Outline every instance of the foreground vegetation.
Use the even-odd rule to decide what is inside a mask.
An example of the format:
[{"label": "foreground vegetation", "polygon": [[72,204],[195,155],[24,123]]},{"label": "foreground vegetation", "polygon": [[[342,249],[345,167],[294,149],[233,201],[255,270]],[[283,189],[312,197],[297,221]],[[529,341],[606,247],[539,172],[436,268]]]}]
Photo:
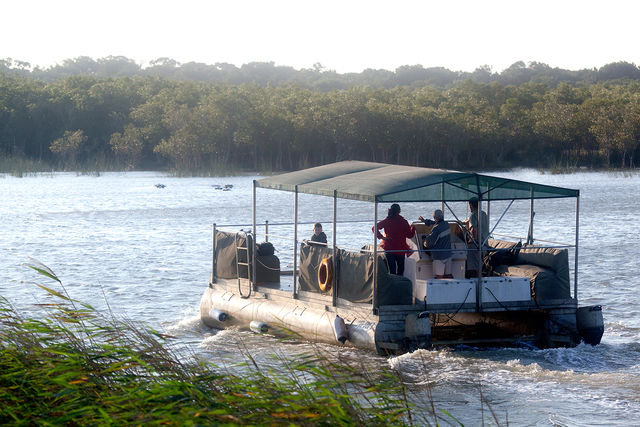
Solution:
[{"label": "foreground vegetation", "polygon": [[[177,352],[162,334],[130,322],[102,316],[89,306],[70,299],[67,294],[39,284],[48,293],[51,303],[41,304],[38,318],[21,316],[6,300],[0,300],[0,423],[18,425],[159,425],[265,424],[276,425],[388,425],[458,423],[444,411],[427,408],[428,415],[417,419],[406,397],[406,391],[397,376],[390,373],[371,373],[368,369],[335,364],[318,355],[282,361],[286,372],[278,374],[262,367],[245,351],[246,375],[240,375]],[[55,280],[56,276],[44,266],[34,264],[34,269]]]},{"label": "foreground vegetation", "polygon": [[[200,81],[147,76],[119,77],[99,77],[99,73],[76,75],[45,82],[30,75],[0,74],[0,158],[9,159],[2,171],[8,172],[20,160],[24,167],[82,170],[101,169],[169,169],[184,173],[219,173],[237,170],[268,171],[290,170],[342,160],[355,159],[431,167],[471,170],[520,166],[544,168],[605,167],[634,168],[640,148],[640,70],[627,63],[627,73],[595,73],[596,79],[564,82],[529,79],[525,83],[507,84],[501,81],[456,80],[443,86],[410,79],[404,85],[400,79],[392,88],[370,79],[369,83],[325,90],[290,79],[273,86],[271,80],[245,79],[239,83]],[[600,75],[627,78],[602,81]],[[526,74],[524,64],[515,71]]]}]

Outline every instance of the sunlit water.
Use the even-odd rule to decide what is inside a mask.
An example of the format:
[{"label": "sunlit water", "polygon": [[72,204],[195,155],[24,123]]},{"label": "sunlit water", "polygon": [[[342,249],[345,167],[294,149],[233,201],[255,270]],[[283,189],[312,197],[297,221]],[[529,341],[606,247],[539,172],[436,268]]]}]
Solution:
[{"label": "sunlit water", "polygon": [[[310,343],[281,343],[275,339],[232,330],[216,331],[199,323],[199,299],[206,286],[211,267],[211,224],[250,224],[252,177],[200,178],[177,178],[158,173],[106,173],[94,176],[59,173],[23,177],[0,176],[0,293],[17,306],[37,315],[37,303],[52,299],[30,282],[54,284],[23,266],[32,257],[49,266],[62,280],[68,292],[77,299],[173,334],[189,351],[229,366],[236,362],[242,345],[261,362],[277,367],[279,362],[270,356],[275,353],[291,357],[310,351]],[[500,424],[525,425],[627,425],[637,423],[640,412],[640,324],[637,211],[640,206],[639,174],[589,173],[550,175],[526,170],[498,175],[580,190],[579,296],[581,305],[602,304],[606,329],[601,346],[545,350],[518,349],[422,351],[387,359],[368,352],[334,346],[320,346],[327,354],[365,362],[373,371],[381,367],[394,368],[408,385],[417,406],[427,405],[429,392],[437,409],[445,409],[465,424],[472,425],[493,419],[485,403],[489,404]],[[575,232],[575,201],[536,201],[535,238],[571,243]],[[372,204],[342,201],[338,203],[340,219],[369,221],[338,226],[338,246],[354,249],[371,242]],[[293,194],[258,190],[258,221],[287,222],[293,219]],[[301,195],[299,219],[303,222],[322,221],[331,241],[332,199]],[[526,236],[529,202],[516,202],[494,232],[510,235]],[[271,225],[270,233],[284,268],[291,268],[292,260],[292,227]],[[440,206],[404,204],[402,215],[412,220]],[[492,227],[506,204],[491,204]],[[451,205],[461,220],[467,216],[465,204]],[[312,224],[300,225],[300,239],[310,237]],[[225,183],[234,185],[230,192],[214,188]],[[387,206],[380,206],[379,217],[383,217]]]}]

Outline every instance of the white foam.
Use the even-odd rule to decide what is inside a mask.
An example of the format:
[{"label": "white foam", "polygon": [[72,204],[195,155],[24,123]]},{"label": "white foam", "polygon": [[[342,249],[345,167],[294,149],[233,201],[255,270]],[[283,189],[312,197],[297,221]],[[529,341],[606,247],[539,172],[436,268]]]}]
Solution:
[{"label": "white foam", "polygon": [[196,311],[192,306],[184,310],[182,318],[176,322],[167,326],[166,331],[170,333],[193,332],[197,331],[201,324],[200,313]]},{"label": "white foam", "polygon": [[215,330],[216,332],[210,335],[205,336],[201,342],[199,346],[202,348],[210,348],[217,347],[220,342],[224,340],[227,345],[231,341],[236,342],[236,337],[232,336],[237,332],[233,329],[223,329],[221,330]]}]

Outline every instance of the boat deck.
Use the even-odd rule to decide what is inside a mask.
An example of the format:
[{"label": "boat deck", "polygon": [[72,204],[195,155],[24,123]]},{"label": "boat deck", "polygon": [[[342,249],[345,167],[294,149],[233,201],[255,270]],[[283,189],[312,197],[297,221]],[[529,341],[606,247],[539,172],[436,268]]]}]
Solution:
[{"label": "boat deck", "polygon": [[[512,301],[483,301],[481,305],[475,303],[475,294],[472,302],[446,302],[430,303],[427,298],[419,299],[414,297],[412,305],[390,305],[380,306],[376,311],[381,313],[427,311],[434,313],[462,313],[519,311],[553,309],[576,309],[577,301],[572,298],[566,299],[548,300],[541,304],[534,300]],[[332,295],[311,292],[299,291],[294,297],[293,292],[293,271],[282,271],[279,282],[267,282],[254,286],[252,294],[261,298],[295,299],[327,307],[333,305]],[[462,281],[458,279],[439,279],[430,282],[446,286],[454,286],[461,283],[474,286],[478,279],[466,279]],[[359,309],[372,309],[372,305],[368,303],[354,303],[338,298],[337,305],[344,308]],[[228,291],[238,293],[238,280],[221,280],[215,285],[225,287]],[[248,281],[242,279],[242,286],[243,294],[247,294],[249,285]]]}]

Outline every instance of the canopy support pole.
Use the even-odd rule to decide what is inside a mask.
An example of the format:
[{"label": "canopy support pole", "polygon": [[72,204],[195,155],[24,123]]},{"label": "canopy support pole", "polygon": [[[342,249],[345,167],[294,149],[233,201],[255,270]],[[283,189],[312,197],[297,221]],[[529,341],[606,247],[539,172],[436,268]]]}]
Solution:
[{"label": "canopy support pole", "polygon": [[579,230],[579,194],[576,198],[576,211],[575,242],[574,265],[574,298],[577,305],[578,299],[578,252]]},{"label": "canopy support pole", "polygon": [[491,219],[491,208],[490,201],[491,201],[490,197],[490,193],[489,184],[487,184],[486,192],[485,193],[487,196],[487,208],[486,212],[489,226],[489,229],[491,229],[490,223]]},{"label": "canopy support pole", "polygon": [[[476,311],[481,312],[483,311],[483,302],[482,298],[483,294],[482,290],[482,267],[483,263],[482,256],[482,250],[484,246],[482,216],[481,217],[482,209],[483,194],[480,189],[480,184],[478,175],[476,175],[477,197],[478,204],[476,214],[476,220],[478,229],[476,239],[477,250],[475,256],[476,256],[477,268],[476,301]],[[470,213],[470,218],[474,214]]]},{"label": "canopy support pole", "polygon": [[298,259],[297,248],[298,239],[297,235],[298,229],[298,185],[296,185],[294,195],[294,227],[293,258],[293,298],[297,298],[298,291],[297,286],[298,270],[297,263]]},{"label": "canopy support pole", "polygon": [[337,280],[338,272],[337,249],[336,245],[337,237],[337,190],[334,190],[333,199],[333,246],[332,250],[333,268],[333,281],[332,304],[335,307],[337,304],[338,288],[338,278]]},{"label": "canopy support pole", "polygon": [[378,268],[377,257],[378,252],[377,249],[377,232],[378,234],[377,226],[378,210],[377,199],[374,202],[374,212],[373,235],[373,315],[377,314],[378,310],[377,273]]},{"label": "canopy support pole", "polygon": [[532,186],[531,190],[530,209],[530,220],[528,233],[527,238],[527,244],[532,245],[534,241],[533,236],[533,223],[535,214],[534,209],[534,191]]},{"label": "canopy support pole", "polygon": [[[447,202],[444,202],[444,204],[447,208],[451,214],[455,219],[457,222],[461,222],[461,221],[452,209]],[[444,213],[444,208],[443,211]]]},{"label": "canopy support pole", "polygon": [[[256,260],[257,254],[256,247],[257,217],[257,184],[256,180],[253,180],[253,192],[252,196],[253,200],[252,205],[252,252],[251,263],[252,273],[250,278],[250,282],[252,289],[256,282],[256,277],[257,267]],[[249,257],[249,254],[246,255]]]},{"label": "canopy support pole", "polygon": [[265,241],[268,242],[269,238],[269,224],[268,220],[265,220]]},{"label": "canopy support pole", "polygon": [[216,245],[217,241],[216,236],[216,223],[213,223],[213,241],[212,248],[213,246],[212,255],[212,271],[211,276],[210,283],[216,283],[216,268],[217,270],[216,261]]},{"label": "canopy support pole", "polygon": [[489,235],[493,234],[493,233],[505,215],[512,205],[514,203],[515,199],[510,201],[509,205],[507,206],[502,214],[498,220],[494,225],[487,237],[483,243],[483,244],[487,244],[488,243]]}]

